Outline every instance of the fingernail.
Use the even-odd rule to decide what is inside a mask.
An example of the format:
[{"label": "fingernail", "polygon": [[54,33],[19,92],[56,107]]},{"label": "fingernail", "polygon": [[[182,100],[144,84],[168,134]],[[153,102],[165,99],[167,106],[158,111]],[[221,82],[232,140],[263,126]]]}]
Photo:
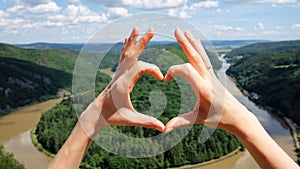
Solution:
[{"label": "fingernail", "polygon": [[175,31],[179,33],[181,33],[181,29],[177,27]]},{"label": "fingernail", "polygon": [[153,27],[151,27],[146,31],[149,32],[154,32],[154,31]]},{"label": "fingernail", "polygon": [[192,38],[192,36],[190,32],[188,31],[186,31],[185,34],[187,37]]},{"label": "fingernail", "polygon": [[132,31],[131,36],[135,35],[138,28],[136,27],[134,27]]}]

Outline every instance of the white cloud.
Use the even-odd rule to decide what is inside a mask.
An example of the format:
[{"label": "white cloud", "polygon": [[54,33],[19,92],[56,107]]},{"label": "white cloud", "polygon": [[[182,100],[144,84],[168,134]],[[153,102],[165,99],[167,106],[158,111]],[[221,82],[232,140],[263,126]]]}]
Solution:
[{"label": "white cloud", "polygon": [[55,13],[60,11],[62,9],[54,2],[50,2],[46,4],[40,4],[31,8],[28,9],[28,11],[34,13],[34,14],[49,13]]},{"label": "white cloud", "polygon": [[197,11],[198,10],[206,8],[215,8],[219,6],[219,5],[218,1],[213,1],[207,0],[209,1],[203,1],[196,3],[191,4],[190,6],[186,5],[182,6],[184,7],[177,8],[173,8],[168,10],[168,14],[171,16],[176,16],[182,18],[191,18],[191,15]]},{"label": "white cloud", "polygon": [[[36,5],[23,3],[25,2],[25,0],[21,2],[16,0],[14,5],[5,11],[0,10],[0,34],[5,35],[15,34],[19,34],[25,36],[35,36],[37,31],[44,30],[44,28],[51,28],[51,33],[61,34],[61,35],[70,37],[79,34],[84,38],[89,37],[91,32],[94,32],[96,24],[103,22],[107,22],[108,18],[105,13],[98,14],[98,13],[92,11],[86,6],[80,3],[80,0],[71,0],[64,9],[56,4],[54,1],[43,1],[43,3],[37,3]],[[115,11],[114,15],[122,15],[124,11],[119,9]],[[81,31],[86,27],[93,29],[93,31],[85,32]],[[114,12],[110,10],[111,14]],[[71,32],[75,30],[75,32]]]},{"label": "white cloud", "polygon": [[293,3],[297,3],[297,0],[246,0],[248,1],[242,0],[221,0],[224,2],[230,2],[239,3],[237,2],[244,3],[270,3],[275,5],[276,4],[284,4]]},{"label": "white cloud", "polygon": [[175,9],[169,9],[168,11],[168,15],[173,16],[175,16],[181,18],[191,18],[191,14],[188,13],[191,12],[187,10],[186,7],[184,7],[179,9],[173,8]]},{"label": "white cloud", "polygon": [[30,6],[36,6],[42,4],[46,4],[52,1],[50,0],[11,0],[10,2],[15,5]]},{"label": "white cloud", "polygon": [[187,3],[187,0],[121,0],[122,4],[126,6],[128,6],[136,8],[149,9],[153,9],[170,8],[178,7],[182,6]]},{"label": "white cloud", "polygon": [[190,9],[195,10],[203,8],[208,8],[217,7],[219,6],[219,2],[217,1],[213,1],[207,0],[209,1],[203,1],[196,3],[192,4],[190,7]]},{"label": "white cloud", "polygon": [[295,3],[298,1],[296,0],[254,0],[258,3],[266,3],[281,4],[291,3]]},{"label": "white cloud", "polygon": [[7,12],[0,10],[0,18],[5,18],[9,16],[9,14]]},{"label": "white cloud", "polygon": [[238,27],[227,26],[219,25],[215,25],[213,26],[216,31],[239,31],[239,32],[243,31],[243,29]]},{"label": "white cloud", "polygon": [[12,19],[0,18],[0,26],[10,26],[12,28],[18,28],[20,25],[25,23],[26,21],[26,20],[18,18],[14,19]]},{"label": "white cloud", "polygon": [[254,28],[254,30],[264,30],[265,28],[264,24],[260,22],[258,22],[258,23]]},{"label": "white cloud", "polygon": [[228,9],[226,10],[225,10],[218,8],[217,10],[212,13],[215,14],[224,14],[229,13],[232,11]]},{"label": "white cloud", "polygon": [[89,1],[103,6],[110,7],[127,7],[145,9],[157,9],[170,8],[174,8],[184,6],[187,2],[189,0],[87,0]]},{"label": "white cloud", "polygon": [[300,29],[300,23],[292,25],[292,28],[295,29]]},{"label": "white cloud", "polygon": [[106,14],[107,17],[112,18],[118,17],[129,16],[128,10],[126,8],[118,7],[111,7],[113,8],[108,8],[108,10]]},{"label": "white cloud", "polygon": [[45,15],[51,13],[51,14],[59,12],[62,9],[54,2],[47,2],[49,3],[40,4],[33,6],[22,5],[15,5],[10,8],[7,9],[7,13],[8,12],[12,14],[16,14],[19,15],[26,16],[34,14],[34,15],[38,14],[41,15]]},{"label": "white cloud", "polygon": [[76,5],[74,4],[70,4],[63,10],[62,14],[52,15],[48,17],[48,21],[45,24],[45,26],[61,26],[70,24],[89,23],[97,23],[107,21],[107,17],[104,13],[100,15],[90,10],[88,7],[81,4]]},{"label": "white cloud", "polygon": [[79,5],[81,3],[80,0],[69,0],[68,3],[68,4],[72,4]]}]

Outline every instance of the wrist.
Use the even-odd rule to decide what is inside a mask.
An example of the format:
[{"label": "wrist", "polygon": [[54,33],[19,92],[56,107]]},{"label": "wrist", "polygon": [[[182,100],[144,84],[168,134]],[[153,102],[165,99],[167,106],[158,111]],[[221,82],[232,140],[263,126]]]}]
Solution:
[{"label": "wrist", "polygon": [[251,134],[255,133],[255,131],[262,130],[263,128],[258,120],[255,115],[251,112],[243,105],[230,94],[226,99],[225,104],[224,113],[228,115],[230,115],[224,128],[228,131],[236,136],[240,139],[246,139],[251,136]]},{"label": "wrist", "polygon": [[[103,102],[101,102],[101,98],[99,95],[85,110],[80,116],[78,120],[78,122],[83,131],[90,137],[92,138],[104,127],[106,123],[101,114],[101,106]],[[100,102],[100,106],[99,104]]]}]

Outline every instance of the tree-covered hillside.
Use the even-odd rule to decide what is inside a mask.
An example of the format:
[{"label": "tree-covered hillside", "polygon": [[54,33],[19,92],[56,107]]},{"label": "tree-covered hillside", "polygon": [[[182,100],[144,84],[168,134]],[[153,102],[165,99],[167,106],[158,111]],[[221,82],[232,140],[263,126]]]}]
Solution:
[{"label": "tree-covered hillside", "polygon": [[[146,158],[131,158],[114,155],[114,154],[103,149],[94,143],[90,147],[81,165],[81,168],[117,168],[121,169],[138,168],[162,168],[175,167],[190,164],[194,164],[218,158],[233,151],[241,146],[237,138],[230,134],[222,130],[217,129],[211,137],[205,143],[199,142],[199,136],[203,125],[195,125],[189,132],[187,136],[173,148],[160,155]],[[43,114],[40,121],[37,126],[36,133],[39,141],[45,149],[55,154],[63,144],[69,135],[77,120],[77,117],[71,100],[67,99],[49,111]],[[153,89],[165,91],[167,102],[166,108],[161,116],[158,118],[165,123],[174,116],[178,114],[181,99],[180,98],[180,93],[177,84],[173,81],[169,83],[159,82],[151,76],[143,76],[138,82],[131,95],[133,105],[138,110],[146,113],[150,106],[148,99],[150,93]],[[128,136],[138,138],[147,138],[158,135],[161,132],[151,129],[147,129],[140,127],[130,127],[114,127],[115,130]],[[111,137],[100,138],[105,140],[118,151],[122,152],[127,151],[139,150],[134,143],[126,145],[131,147],[124,150],[121,146],[118,145],[112,133],[110,133]],[[162,144],[166,144],[159,142],[152,142],[148,145]],[[150,151],[156,147],[148,147]],[[155,140],[160,141],[160,139]]]},{"label": "tree-covered hillside", "polygon": [[26,61],[9,58],[0,58],[0,115],[7,112],[11,109],[29,104],[46,100],[51,97],[56,96],[59,88],[70,88],[71,81],[72,75],[63,71],[48,68]]},{"label": "tree-covered hillside", "polygon": [[[57,95],[58,89],[64,89],[70,92],[71,90],[72,76],[77,57],[80,52],[76,51],[63,49],[54,49],[54,48],[42,50],[34,49],[24,49],[5,44],[0,44],[0,115],[10,112],[12,109],[36,102],[43,101]],[[116,44],[107,54],[102,61],[101,68],[113,67],[116,63],[121,49],[120,44]],[[98,52],[90,52],[89,56],[97,59]]]},{"label": "tree-covered hillside", "polygon": [[71,84],[73,68],[77,57],[77,52],[69,50],[55,49],[44,50],[22,49],[10,45],[0,44],[0,110],[0,115],[4,114],[15,108],[36,102],[43,101],[57,95],[58,89],[62,89],[71,90]]},{"label": "tree-covered hillside", "polygon": [[[130,158],[117,156],[110,152],[107,152],[96,144],[92,144],[87,153],[80,167],[82,168],[166,168],[198,163],[218,158],[235,150],[241,146],[237,138],[227,132],[220,130],[216,130],[214,134],[204,143],[199,141],[200,133],[203,125],[195,125],[188,134],[178,145],[162,154],[153,157],[143,158]],[[177,116],[181,112],[187,112],[193,109],[196,99],[190,86],[182,87],[183,82],[188,83],[182,78],[178,78],[168,83],[162,81],[158,81],[149,75],[143,75],[136,85],[130,95],[132,103],[136,110],[157,118],[165,124],[173,117]],[[57,152],[67,138],[77,120],[72,101],[69,99],[64,101],[51,110],[43,114],[40,121],[37,126],[36,132],[38,140],[44,148],[53,153]],[[167,45],[163,45],[161,48],[151,46],[145,50],[140,58],[141,60],[157,64],[164,73],[171,65],[184,63],[188,61],[178,46]],[[161,133],[152,129],[147,129],[140,127],[132,127],[124,126],[122,127],[112,127],[117,131],[131,137],[144,138],[155,136]],[[131,148],[124,149],[116,143],[118,142],[112,133],[107,133],[108,137],[102,138],[107,143],[111,144],[115,148],[115,152],[134,151],[140,151],[135,143],[125,144]],[[98,74],[96,80],[96,89],[97,93],[101,92],[109,81],[109,77],[102,74]],[[166,144],[163,139],[157,139],[148,145],[155,145]],[[148,151],[153,151],[155,147],[148,147]],[[76,103],[76,107],[83,107],[88,105],[79,105]],[[179,138],[179,135],[174,136]]]},{"label": "tree-covered hillside", "polygon": [[11,153],[6,153],[4,150],[4,149],[3,145],[0,145],[0,168],[3,169],[25,169],[25,167],[17,161],[16,161]]},{"label": "tree-covered hillside", "polygon": [[51,68],[56,70],[60,70],[68,73],[72,73],[78,53],[78,52],[70,50],[58,49],[37,50],[35,49],[23,49],[15,47],[10,45],[4,44],[0,44],[0,58],[12,58],[20,60],[28,61],[39,65],[47,68]]},{"label": "tree-covered hillside", "polygon": [[[248,57],[243,58],[239,60],[228,69],[227,73],[232,76],[236,79],[239,86],[244,89],[248,91],[252,98],[258,103],[264,106],[266,105],[281,111],[284,115],[290,118],[300,126],[300,114],[299,116],[300,108],[300,49],[295,49],[293,50],[277,51],[273,51],[262,53],[255,54]],[[297,46],[300,41],[295,41],[292,46]],[[265,48],[262,44],[259,48]]]},{"label": "tree-covered hillside", "polygon": [[259,53],[274,52],[285,51],[283,50],[299,49],[300,47],[300,40],[296,40],[295,41],[291,41],[271,42],[265,42],[257,43],[245,46],[240,48],[234,49],[231,52],[227,53],[225,57],[229,62],[234,63],[240,59],[240,58],[254,55]]}]

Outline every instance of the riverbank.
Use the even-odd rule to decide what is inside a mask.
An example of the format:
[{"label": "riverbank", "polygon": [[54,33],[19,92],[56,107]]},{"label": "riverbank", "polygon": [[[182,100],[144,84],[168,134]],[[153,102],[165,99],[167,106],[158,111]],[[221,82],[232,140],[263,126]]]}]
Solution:
[{"label": "riverbank", "polygon": [[51,158],[46,156],[42,153],[38,151],[32,143],[30,135],[30,130],[35,127],[39,120],[42,114],[50,109],[60,102],[61,98],[57,99],[54,99],[28,106],[23,107],[4,116],[0,116],[0,144],[4,144],[4,150],[14,155],[15,159],[24,164],[24,166],[28,169],[46,168]]},{"label": "riverbank", "polygon": [[0,113],[0,118],[9,114],[18,110],[23,109],[27,107],[28,107],[41,103],[51,100],[59,99],[61,97],[53,95],[52,95],[47,97],[46,97],[44,101],[35,101],[19,107],[13,108],[10,109]]},{"label": "riverbank", "polygon": [[233,156],[239,155],[239,153],[244,153],[244,151],[240,151],[240,147],[235,150],[217,159],[215,159],[204,162],[198,164],[194,164],[182,166],[181,167],[169,168],[172,169],[192,169],[201,167],[213,164],[214,163],[216,163],[229,158]]},{"label": "riverbank", "polygon": [[254,103],[259,107],[270,113],[272,115],[276,117],[278,121],[279,121],[283,124],[289,128],[291,136],[293,140],[295,149],[294,148],[295,153],[298,158],[297,161],[299,165],[300,163],[300,158],[299,160],[300,154],[300,142],[299,144],[300,138],[300,127],[290,119],[285,116],[284,115],[283,113],[276,109],[265,105],[260,104],[249,92],[242,88],[242,87],[235,78],[235,77],[229,75],[230,79],[235,83],[237,88],[241,91],[241,93]]},{"label": "riverbank", "polygon": [[32,144],[37,148],[37,150],[51,158],[54,158],[55,156],[56,155],[52,153],[47,150],[38,142],[37,135],[35,134],[36,128],[35,126],[34,128],[30,130],[30,136]]},{"label": "riverbank", "polygon": [[1,132],[0,140],[0,144],[3,144],[8,141],[12,138],[33,128],[38,122],[40,118],[42,113],[50,109],[54,106],[61,101],[61,98],[57,99],[55,99],[49,100],[44,102],[29,106],[25,106],[22,108],[20,108],[15,111],[9,113],[9,114],[0,117],[0,134]]}]

